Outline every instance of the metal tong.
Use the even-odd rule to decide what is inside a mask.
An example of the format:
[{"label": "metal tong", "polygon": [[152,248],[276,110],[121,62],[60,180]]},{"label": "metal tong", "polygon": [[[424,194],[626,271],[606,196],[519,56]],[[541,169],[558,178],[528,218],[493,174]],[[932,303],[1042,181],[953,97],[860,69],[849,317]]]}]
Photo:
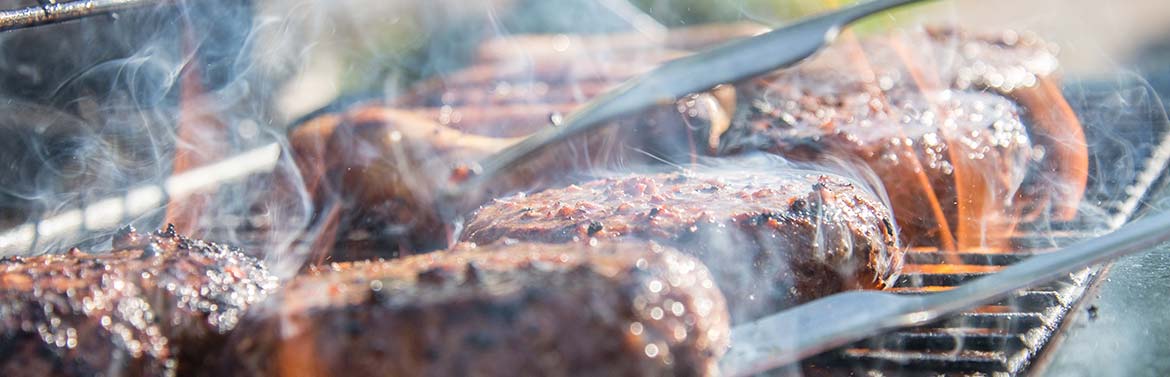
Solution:
[{"label": "metal tong", "polygon": [[720,363],[721,371],[728,376],[751,375],[797,362],[807,357],[898,328],[923,325],[953,313],[981,305],[1005,296],[1014,291],[1038,285],[1090,266],[1133,253],[1150,250],[1170,241],[1170,212],[1164,212],[1126,225],[1111,233],[1020,262],[997,273],[977,279],[945,292],[911,296],[872,291],[855,291],[832,295],[762,319],[735,327],[732,331],[732,347]]},{"label": "metal tong", "polygon": [[[927,0],[874,0],[813,17],[757,36],[736,41],[699,53],[668,62],[648,73],[632,79],[590,101],[556,125],[548,127],[507,148],[479,161],[476,175],[444,189],[440,197],[451,199],[440,202],[449,203],[461,198],[466,201],[468,196],[478,196],[484,184],[523,163],[531,156],[566,139],[595,129],[616,118],[634,113],[652,106],[669,103],[686,95],[706,90],[721,84],[737,82],[794,64],[812,55],[837,37],[842,28],[853,22],[871,15],[905,5]],[[440,213],[450,215],[451,209],[440,208]]]}]

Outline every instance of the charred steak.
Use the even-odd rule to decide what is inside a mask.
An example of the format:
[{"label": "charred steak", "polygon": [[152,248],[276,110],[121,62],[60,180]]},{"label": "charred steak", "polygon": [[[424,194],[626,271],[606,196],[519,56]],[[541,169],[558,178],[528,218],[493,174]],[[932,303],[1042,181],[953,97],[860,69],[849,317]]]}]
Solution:
[{"label": "charred steak", "polygon": [[117,375],[135,376],[186,375],[206,365],[205,355],[221,346],[226,337],[224,333],[235,326],[247,307],[263,298],[275,286],[275,281],[255,259],[223,246],[185,238],[168,231],[140,234],[127,229],[115,238],[113,251],[91,254],[74,249],[65,254],[0,259],[0,376],[72,376]]},{"label": "charred steak", "polygon": [[326,376],[342,372],[352,376],[423,375],[715,375],[715,363],[728,344],[729,329],[724,301],[701,262],[650,242],[585,244],[498,243],[490,246],[459,245],[449,250],[385,261],[336,264],[296,278],[264,308],[245,317],[225,355],[230,373],[245,375],[282,376]]},{"label": "charred steak", "polygon": [[677,173],[620,175],[555,189],[500,198],[482,207],[469,218],[463,240],[478,243],[522,241],[591,243],[607,239],[648,239],[670,245],[699,258],[708,266],[727,299],[735,322],[752,319],[780,308],[847,289],[880,288],[893,283],[903,261],[888,209],[860,184],[835,174],[779,168],[761,169],[759,165],[738,160],[742,164]]},{"label": "charred steak", "polygon": [[[470,175],[479,160],[516,142],[520,138],[488,136],[437,123],[427,116],[443,116],[376,105],[365,105],[352,108],[341,114],[324,115],[293,131],[293,146],[308,188],[314,191],[319,208],[336,208],[344,214],[338,218],[346,229],[365,229],[387,240],[389,244],[378,250],[411,253],[441,249],[451,243],[450,232],[437,212],[436,194],[439,188],[456,183],[460,170]],[[455,206],[460,214],[473,210],[487,198],[559,184],[575,172],[646,163],[646,153],[682,154],[690,152],[666,150],[687,145],[685,127],[706,122],[712,115],[722,111],[716,100],[706,94],[691,97],[675,105],[652,109],[636,119],[615,121],[613,126],[571,140],[564,144],[530,157],[527,161],[486,186],[482,197],[466,198]],[[330,254],[333,261],[358,259],[354,254],[340,251]],[[490,122],[481,118],[483,128],[472,128],[482,132]],[[535,125],[547,127],[545,119]],[[524,124],[513,124],[513,129],[520,129]]]},{"label": "charred steak", "polygon": [[1050,46],[1034,37],[1008,32],[993,36],[977,36],[953,30],[936,29],[841,41],[809,61],[738,86],[740,103],[732,128],[720,140],[722,154],[761,149],[802,160],[853,159],[873,169],[884,184],[904,236],[908,244],[965,248],[1003,245],[1019,220],[1045,212],[1056,219],[1068,219],[1075,211],[1086,182],[1087,166],[1086,145],[1079,122],[1055,87],[1056,58]]}]

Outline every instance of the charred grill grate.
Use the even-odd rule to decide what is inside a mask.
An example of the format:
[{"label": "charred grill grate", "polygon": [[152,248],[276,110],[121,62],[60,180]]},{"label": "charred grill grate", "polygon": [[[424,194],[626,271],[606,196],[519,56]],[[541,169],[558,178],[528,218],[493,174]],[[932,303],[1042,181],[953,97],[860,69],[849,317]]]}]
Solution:
[{"label": "charred grill grate", "polygon": [[[1057,224],[1023,233],[1012,240],[1015,251],[982,250],[951,253],[930,249],[916,249],[908,251],[904,273],[891,290],[903,294],[918,294],[949,289],[966,281],[993,273],[1007,266],[1100,231],[1115,228],[1133,216],[1153,188],[1164,185],[1164,171],[1170,156],[1170,129],[1165,110],[1154,90],[1140,81],[1119,80],[1115,82],[1086,82],[1067,86],[1065,92],[1083,122],[1090,145],[1092,177],[1084,202],[1091,207],[1084,219],[1072,224]],[[1017,375],[1025,372],[1061,327],[1062,322],[1095,280],[1098,269],[1085,269],[1058,281],[1024,290],[998,302],[959,314],[930,325],[905,329],[859,342],[805,361],[803,369],[810,374],[855,375]]]}]

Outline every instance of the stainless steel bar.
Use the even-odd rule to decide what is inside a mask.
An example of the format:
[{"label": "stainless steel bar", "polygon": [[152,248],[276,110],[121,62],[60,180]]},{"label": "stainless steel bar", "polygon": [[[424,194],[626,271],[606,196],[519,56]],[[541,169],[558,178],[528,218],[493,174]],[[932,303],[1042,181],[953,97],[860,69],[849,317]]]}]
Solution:
[{"label": "stainless steel bar", "polygon": [[0,31],[5,31],[25,28],[74,20],[86,17],[101,15],[123,10],[166,3],[170,0],[80,0],[74,1],[58,2],[54,1],[44,2],[39,6],[5,10],[0,11]]}]

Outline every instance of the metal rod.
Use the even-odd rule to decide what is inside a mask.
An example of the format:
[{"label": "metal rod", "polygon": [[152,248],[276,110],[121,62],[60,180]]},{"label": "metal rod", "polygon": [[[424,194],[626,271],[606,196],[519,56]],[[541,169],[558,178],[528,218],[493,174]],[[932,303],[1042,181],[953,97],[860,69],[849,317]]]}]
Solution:
[{"label": "metal rod", "polygon": [[148,184],[133,188],[121,196],[106,198],[83,207],[67,211],[49,218],[23,224],[0,234],[0,255],[7,256],[31,253],[40,245],[74,236],[89,231],[111,230],[123,225],[127,221],[161,208],[169,200],[180,200],[201,191],[260,172],[266,172],[274,169],[280,157],[281,149],[279,143],[272,143],[211,164],[170,177],[160,184]]},{"label": "metal rod", "polygon": [[6,31],[62,22],[88,17],[107,14],[118,11],[141,7],[161,4],[169,2],[168,0],[77,0],[79,1],[53,2],[42,2],[42,6],[37,6],[0,11],[0,31]]}]

